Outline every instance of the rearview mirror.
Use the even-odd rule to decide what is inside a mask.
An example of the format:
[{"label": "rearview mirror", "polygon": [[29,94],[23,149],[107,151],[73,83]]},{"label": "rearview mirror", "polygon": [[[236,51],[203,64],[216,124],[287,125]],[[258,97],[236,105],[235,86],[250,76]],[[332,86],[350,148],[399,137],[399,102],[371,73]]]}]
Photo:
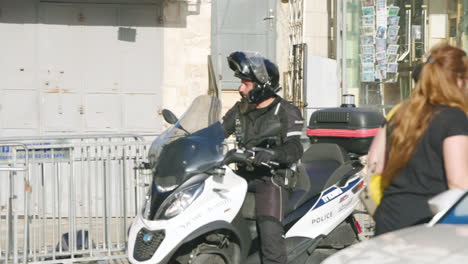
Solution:
[{"label": "rearview mirror", "polygon": [[167,109],[163,109],[162,112],[163,117],[166,122],[173,125],[174,124],[178,121],[178,119],[171,111]]}]

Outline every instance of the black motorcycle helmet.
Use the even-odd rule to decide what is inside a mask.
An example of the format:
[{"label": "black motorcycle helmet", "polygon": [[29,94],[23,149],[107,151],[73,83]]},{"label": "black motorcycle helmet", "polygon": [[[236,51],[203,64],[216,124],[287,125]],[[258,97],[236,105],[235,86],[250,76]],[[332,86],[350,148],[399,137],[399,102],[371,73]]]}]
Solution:
[{"label": "black motorcycle helmet", "polygon": [[254,88],[248,94],[247,98],[250,103],[256,103],[261,102],[271,97],[274,97],[281,88],[279,85],[279,74],[277,66],[269,60],[263,57],[257,53],[236,51],[230,54],[227,58],[230,69],[234,71],[234,76],[235,76],[243,80],[248,80],[254,82]]}]

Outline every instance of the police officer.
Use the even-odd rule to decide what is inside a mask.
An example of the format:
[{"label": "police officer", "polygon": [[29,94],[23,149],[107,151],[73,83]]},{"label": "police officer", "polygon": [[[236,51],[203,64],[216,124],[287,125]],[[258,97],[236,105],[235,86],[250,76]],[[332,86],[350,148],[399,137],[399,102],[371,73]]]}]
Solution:
[{"label": "police officer", "polygon": [[[282,225],[283,215],[283,207],[287,198],[287,192],[280,186],[284,186],[272,177],[270,170],[264,165],[271,161],[276,161],[285,167],[298,161],[302,155],[303,149],[300,141],[303,125],[303,120],[299,109],[276,94],[281,88],[279,84],[279,74],[277,66],[269,60],[256,53],[246,52],[232,52],[227,59],[230,67],[241,81],[239,89],[242,98],[226,114],[223,118],[223,126],[226,137],[234,133],[239,146],[248,149],[255,147],[267,148],[268,150],[255,152],[254,169],[238,168],[248,177],[255,189],[256,215],[258,231],[260,239],[260,247],[262,263],[266,264],[275,263],[287,263],[287,255]],[[265,137],[261,137],[265,131],[269,131]]]}]

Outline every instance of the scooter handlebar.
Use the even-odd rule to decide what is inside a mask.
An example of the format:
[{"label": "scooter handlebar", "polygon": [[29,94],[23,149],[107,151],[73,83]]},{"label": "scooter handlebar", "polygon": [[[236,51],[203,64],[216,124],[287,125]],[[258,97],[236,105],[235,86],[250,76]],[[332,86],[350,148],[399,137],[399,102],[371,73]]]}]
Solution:
[{"label": "scooter handlebar", "polygon": [[234,163],[244,163],[249,165],[252,164],[252,157],[254,157],[254,153],[253,153],[249,151],[240,151],[236,149],[231,149],[225,156],[223,163],[227,165]]},{"label": "scooter handlebar", "polygon": [[273,155],[275,155],[276,152],[274,150],[260,147],[254,147],[253,146],[252,151],[257,152],[262,151],[267,152]]},{"label": "scooter handlebar", "polygon": [[[267,152],[273,155],[277,154],[276,153],[274,150],[265,148],[258,147],[254,147],[253,146],[252,151],[257,152],[262,151]],[[279,167],[280,163],[279,162],[271,161],[266,162],[268,163],[263,163],[261,164],[270,168],[272,168]]]},{"label": "scooter handlebar", "polygon": [[[275,167],[279,167],[280,163],[274,161],[270,161],[267,163],[268,167],[272,168]],[[263,162],[262,164],[264,164]]]},{"label": "scooter handlebar", "polygon": [[[270,153],[272,154],[276,153],[274,151],[270,149],[254,147],[250,150],[245,150],[243,151],[235,149],[229,151],[226,155],[223,162],[226,166],[227,165],[234,163],[243,163],[248,165],[252,165],[255,157],[255,152],[261,151],[265,151]],[[269,161],[266,163],[260,163],[268,168],[272,168],[279,167],[280,163],[273,161]]]}]

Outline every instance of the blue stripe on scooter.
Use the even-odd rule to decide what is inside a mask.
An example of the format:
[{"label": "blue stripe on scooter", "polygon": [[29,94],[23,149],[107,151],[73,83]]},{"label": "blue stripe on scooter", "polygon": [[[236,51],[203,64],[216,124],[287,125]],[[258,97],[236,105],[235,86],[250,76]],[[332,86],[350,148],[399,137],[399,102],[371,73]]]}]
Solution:
[{"label": "blue stripe on scooter", "polygon": [[[290,225],[302,217],[308,212],[314,210],[327,203],[334,199],[329,200],[328,202],[324,202],[321,198],[323,196],[317,196],[312,199],[308,201],[295,210],[293,211],[285,217],[282,222],[285,227],[287,228],[291,227]],[[359,177],[352,181],[346,186],[342,188],[343,193],[356,186],[359,182],[361,178]],[[326,190],[325,194],[332,192],[334,190],[339,187],[334,186]],[[341,194],[334,198],[341,197],[342,194]],[[318,202],[316,200],[320,199]],[[284,230],[287,231],[287,229]]]},{"label": "blue stripe on scooter", "polygon": [[296,221],[300,218],[304,216],[315,203],[316,203],[319,196],[317,196],[312,199],[308,201],[295,210],[293,211],[285,217],[282,222],[285,227],[290,228],[287,226]]},{"label": "blue stripe on scooter", "polygon": [[[344,193],[352,188],[358,184],[361,179],[359,176],[358,178],[357,178],[349,183],[348,185],[342,188],[341,188],[334,186],[330,188],[322,194],[322,195],[318,202],[310,211],[314,210],[331,201],[339,197]],[[332,198],[326,202],[323,201],[322,197],[323,197],[337,189],[341,189],[342,191],[342,193]]]}]

